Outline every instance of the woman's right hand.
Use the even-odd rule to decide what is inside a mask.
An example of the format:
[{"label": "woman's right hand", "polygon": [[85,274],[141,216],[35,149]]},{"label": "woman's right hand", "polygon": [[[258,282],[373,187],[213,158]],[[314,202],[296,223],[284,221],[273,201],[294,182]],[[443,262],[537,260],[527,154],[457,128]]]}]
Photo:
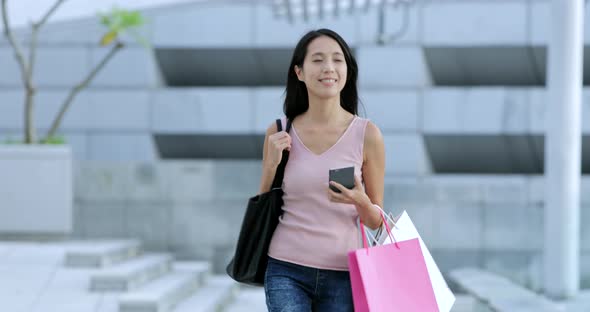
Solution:
[{"label": "woman's right hand", "polygon": [[268,166],[275,168],[279,165],[282,159],[282,153],[284,149],[290,151],[291,145],[291,138],[289,134],[285,131],[281,131],[268,136],[268,142],[267,154],[265,158]]}]

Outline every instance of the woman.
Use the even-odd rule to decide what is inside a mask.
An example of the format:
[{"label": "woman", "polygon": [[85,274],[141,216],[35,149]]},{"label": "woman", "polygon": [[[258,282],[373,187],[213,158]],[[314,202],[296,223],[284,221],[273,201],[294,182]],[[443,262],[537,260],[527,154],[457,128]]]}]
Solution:
[{"label": "woman", "polygon": [[[284,149],[290,150],[290,155],[285,170],[283,185],[284,213],[273,236],[269,250],[269,261],[265,277],[265,292],[269,311],[299,312],[320,311],[354,311],[347,262],[347,255],[349,251],[359,248],[357,221],[358,216],[369,227],[375,229],[381,225],[380,209],[373,205],[382,206],[384,182],[384,146],[381,133],[373,123],[357,116],[357,64],[347,44],[337,33],[327,29],[308,32],[301,38],[294,51],[288,74],[284,111],[287,119],[292,120],[291,133],[279,132],[275,123],[267,128],[263,153],[263,171],[260,188],[260,194],[269,190]],[[342,193],[333,192],[328,186],[329,169],[346,167],[355,166],[355,185],[353,189],[348,189],[338,183],[332,182]]]}]

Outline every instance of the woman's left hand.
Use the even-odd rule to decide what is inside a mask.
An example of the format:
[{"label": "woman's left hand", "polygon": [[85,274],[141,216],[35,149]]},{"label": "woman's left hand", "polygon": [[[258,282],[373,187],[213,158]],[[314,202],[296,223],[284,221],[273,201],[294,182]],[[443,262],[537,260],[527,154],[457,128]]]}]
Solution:
[{"label": "woman's left hand", "polygon": [[354,182],[355,184],[353,189],[349,189],[338,183],[334,181],[330,181],[329,183],[341,191],[341,193],[334,192],[333,190],[328,187],[329,199],[333,202],[349,204],[353,204],[357,206],[363,206],[369,204],[371,202],[362,185],[361,178],[354,174]]}]

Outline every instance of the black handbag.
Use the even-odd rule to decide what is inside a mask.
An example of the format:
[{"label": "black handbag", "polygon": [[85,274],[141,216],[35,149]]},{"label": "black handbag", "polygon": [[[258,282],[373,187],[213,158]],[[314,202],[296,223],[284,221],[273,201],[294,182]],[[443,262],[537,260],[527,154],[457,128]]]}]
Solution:
[{"label": "black handbag", "polygon": [[[268,251],[271,240],[275,230],[279,222],[279,218],[282,214],[283,198],[283,194],[282,185],[285,167],[288,160],[289,154],[288,150],[283,150],[282,158],[274,177],[270,191],[253,197],[249,199],[247,208],[243,219],[237,244],[233,259],[229,263],[226,268],[227,274],[233,279],[238,282],[256,286],[263,286],[265,273],[268,261]],[[277,126],[278,132],[282,130],[281,120],[277,119]],[[287,119],[286,132],[289,132],[292,123]]]}]

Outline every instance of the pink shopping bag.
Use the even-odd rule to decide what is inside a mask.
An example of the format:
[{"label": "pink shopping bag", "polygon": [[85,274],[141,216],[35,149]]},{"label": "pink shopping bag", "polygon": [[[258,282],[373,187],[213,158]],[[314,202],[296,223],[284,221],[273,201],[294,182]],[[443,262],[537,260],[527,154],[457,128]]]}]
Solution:
[{"label": "pink shopping bag", "polygon": [[[353,295],[353,301],[356,312],[393,312],[397,311],[406,312],[424,312],[439,311],[433,288],[422,252],[419,240],[415,238],[401,242],[356,250],[348,253],[350,277]],[[364,246],[368,246],[363,227],[362,230]]]}]

